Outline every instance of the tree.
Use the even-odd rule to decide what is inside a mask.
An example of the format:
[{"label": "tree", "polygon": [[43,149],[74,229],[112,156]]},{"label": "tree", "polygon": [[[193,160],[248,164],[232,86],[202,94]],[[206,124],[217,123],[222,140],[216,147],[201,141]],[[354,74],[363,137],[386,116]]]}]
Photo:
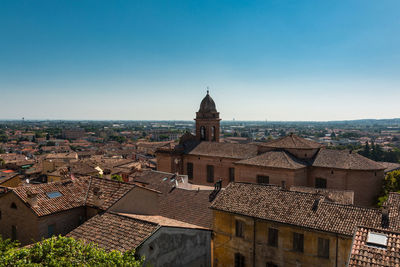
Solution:
[{"label": "tree", "polygon": [[390,192],[400,192],[400,170],[394,170],[396,171],[388,172],[386,175],[382,183],[382,186],[380,194],[378,200],[378,206],[382,206],[383,204],[387,199]]},{"label": "tree", "polygon": [[124,252],[114,250],[109,252],[92,243],[86,244],[81,241],[72,238],[59,236],[55,236],[51,238],[43,240],[28,247],[19,247],[18,243],[7,240],[0,239],[0,265],[3,266],[143,266],[143,259],[137,259],[133,250]]},{"label": "tree", "polygon": [[359,153],[365,157],[369,158],[370,156],[370,149],[368,141],[366,141],[365,144],[363,151],[362,151]]},{"label": "tree", "polygon": [[117,174],[113,174],[112,176],[111,174],[111,179],[116,181],[123,182],[123,180],[122,176],[121,176]]}]

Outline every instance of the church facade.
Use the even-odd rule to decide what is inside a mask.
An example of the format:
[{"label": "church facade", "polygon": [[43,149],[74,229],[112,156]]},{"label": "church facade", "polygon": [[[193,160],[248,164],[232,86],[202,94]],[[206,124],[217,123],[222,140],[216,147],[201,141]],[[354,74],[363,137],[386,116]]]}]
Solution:
[{"label": "church facade", "polygon": [[167,172],[187,175],[191,183],[195,184],[212,186],[217,180],[222,180],[223,187],[232,181],[241,182],[272,184],[281,185],[288,188],[293,187],[308,187],[332,190],[354,191],[354,204],[364,206],[370,206],[374,204],[381,187],[385,167],[376,162],[350,151],[329,150],[319,143],[305,139],[293,134],[268,142],[244,144],[225,143],[219,142],[220,132],[220,118],[214,102],[208,92],[200,104],[200,108],[196,115],[196,135],[187,133],[182,136],[178,145],[172,149],[160,149],[156,151],[157,163],[157,170]]}]

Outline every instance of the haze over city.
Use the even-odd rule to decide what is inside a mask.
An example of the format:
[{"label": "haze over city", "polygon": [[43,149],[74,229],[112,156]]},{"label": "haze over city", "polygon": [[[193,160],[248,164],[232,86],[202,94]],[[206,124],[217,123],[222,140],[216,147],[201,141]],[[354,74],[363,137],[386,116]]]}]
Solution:
[{"label": "haze over city", "polygon": [[106,1],[43,1],[39,4],[33,1],[2,1],[0,5],[0,84],[1,98],[0,119],[54,119],[133,120],[193,120],[193,108],[198,108],[198,101],[205,95],[207,85],[223,120],[269,120],[273,121],[344,120],[371,118],[399,118],[396,99],[400,98],[400,22],[400,1],[250,1],[119,1],[111,5]]}]

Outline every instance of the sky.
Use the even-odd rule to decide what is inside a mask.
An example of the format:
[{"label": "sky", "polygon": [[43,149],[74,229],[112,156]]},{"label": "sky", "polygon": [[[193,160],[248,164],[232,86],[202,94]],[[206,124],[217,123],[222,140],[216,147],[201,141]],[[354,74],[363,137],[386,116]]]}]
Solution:
[{"label": "sky", "polygon": [[10,119],[123,120],[192,120],[208,87],[223,120],[308,121],[396,118],[400,118],[400,0],[338,0],[334,1],[308,0],[263,0],[259,1],[209,0],[156,1],[150,0],[103,1],[99,0],[36,1],[0,0],[0,119]]}]

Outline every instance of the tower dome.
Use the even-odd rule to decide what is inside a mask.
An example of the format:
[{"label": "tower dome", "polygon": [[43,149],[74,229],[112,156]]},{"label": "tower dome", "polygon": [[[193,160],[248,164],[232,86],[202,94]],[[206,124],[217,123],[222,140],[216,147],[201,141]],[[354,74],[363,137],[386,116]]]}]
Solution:
[{"label": "tower dome", "polygon": [[205,96],[201,102],[199,112],[203,113],[216,112],[217,112],[215,103],[209,94],[209,92],[207,89],[207,95]]},{"label": "tower dome", "polygon": [[209,96],[209,92],[207,89],[207,94],[201,102],[199,111],[196,114],[196,139],[199,141],[214,141],[219,142],[220,128],[220,123],[219,112],[217,112],[215,103],[213,99]]}]

